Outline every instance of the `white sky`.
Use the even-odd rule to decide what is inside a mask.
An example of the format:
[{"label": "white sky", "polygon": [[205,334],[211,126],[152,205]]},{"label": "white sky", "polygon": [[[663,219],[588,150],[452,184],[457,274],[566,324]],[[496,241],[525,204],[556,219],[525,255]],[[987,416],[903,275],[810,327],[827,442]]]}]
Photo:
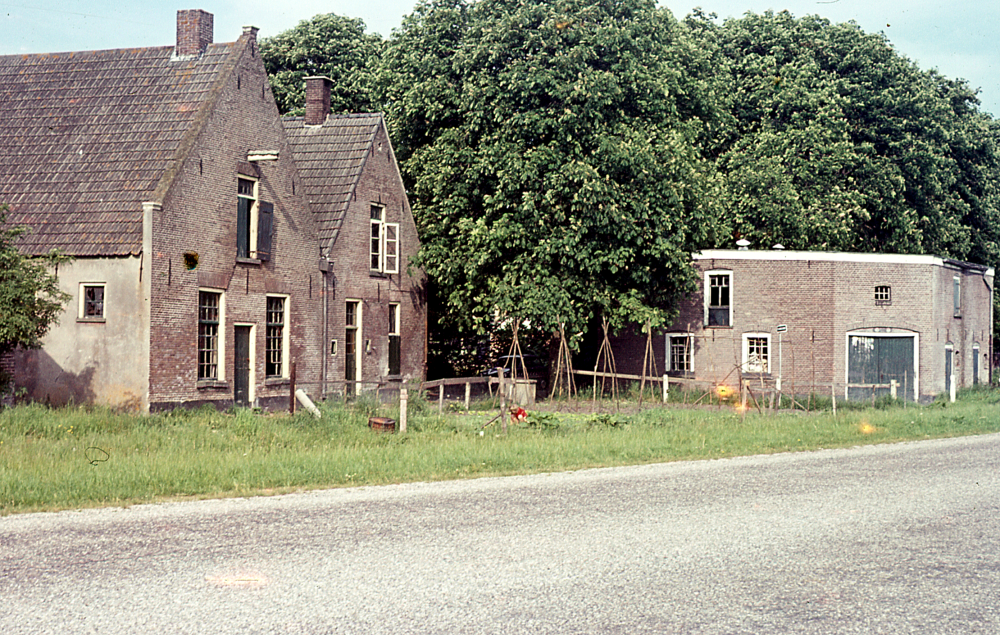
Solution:
[{"label": "white sky", "polygon": [[[318,14],[330,12],[363,19],[369,30],[386,37],[414,7],[417,0],[197,0],[185,2],[158,0],[0,0],[0,54],[34,53],[166,45],[174,43],[176,9],[202,8],[214,14],[215,40],[221,42],[236,40],[245,25],[258,26],[260,37],[272,36]],[[855,21],[867,32],[884,32],[898,52],[918,63],[922,69],[936,68],[949,78],[965,78],[973,88],[979,89],[984,111],[1000,115],[1000,0],[704,0],[658,0],[680,19],[697,6],[723,17],[739,17],[747,11],[788,10],[797,17],[815,13],[836,22]]]}]

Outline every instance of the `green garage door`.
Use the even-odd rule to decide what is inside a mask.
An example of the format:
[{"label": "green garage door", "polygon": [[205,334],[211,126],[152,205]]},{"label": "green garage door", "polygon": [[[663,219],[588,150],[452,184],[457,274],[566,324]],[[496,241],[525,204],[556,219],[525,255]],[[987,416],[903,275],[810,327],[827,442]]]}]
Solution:
[{"label": "green garage door", "polygon": [[914,378],[915,336],[894,336],[850,335],[848,350],[848,398],[852,400],[865,400],[877,396],[890,394],[890,381],[895,380],[898,385],[897,396],[912,399]]}]

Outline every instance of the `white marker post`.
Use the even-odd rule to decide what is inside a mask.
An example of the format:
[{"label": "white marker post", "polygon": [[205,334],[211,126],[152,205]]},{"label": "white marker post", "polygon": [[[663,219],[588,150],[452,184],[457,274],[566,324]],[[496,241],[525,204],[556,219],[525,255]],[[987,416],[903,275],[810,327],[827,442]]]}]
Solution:
[{"label": "white marker post", "polygon": [[[782,350],[782,334],[787,332],[787,325],[781,324],[776,327],[779,339],[779,372],[776,384],[776,390],[780,396],[782,389],[782,369],[783,365]],[[780,405],[780,398],[779,403]]]}]

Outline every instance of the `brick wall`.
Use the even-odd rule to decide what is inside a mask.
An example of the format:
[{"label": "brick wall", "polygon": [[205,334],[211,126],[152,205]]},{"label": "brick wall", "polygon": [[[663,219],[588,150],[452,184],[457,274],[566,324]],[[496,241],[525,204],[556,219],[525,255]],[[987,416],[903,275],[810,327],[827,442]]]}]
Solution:
[{"label": "brick wall", "polygon": [[175,55],[179,57],[194,56],[202,54],[207,46],[213,42],[214,18],[212,14],[202,10],[179,10],[177,14]]},{"label": "brick wall", "polygon": [[[681,305],[679,318],[666,332],[693,334],[693,378],[736,386],[744,359],[743,345],[744,333],[769,334],[770,374],[753,376],[753,380],[771,384],[781,371],[784,391],[830,393],[832,384],[840,397],[846,394],[849,334],[914,337],[917,344],[917,378],[921,398],[926,399],[946,390],[944,363],[946,344],[953,346],[957,386],[973,385],[973,346],[979,343],[979,382],[986,383],[989,378],[988,361],[991,348],[991,278],[985,280],[981,271],[929,257],[863,257],[849,254],[785,255],[773,259],[730,252],[707,252],[719,255],[695,261],[701,277],[708,271],[731,271],[732,323],[727,327],[705,327],[703,289]],[[642,367],[645,337],[632,334],[614,341],[618,372],[638,374]],[[962,287],[962,316],[953,316],[953,276],[960,276]],[[664,333],[653,339],[660,373],[666,357]],[[875,302],[875,287],[884,286],[891,288],[891,302]],[[788,327],[779,337],[777,326]]]},{"label": "brick wall", "polygon": [[[338,341],[338,353],[329,357],[332,392],[342,392],[345,372],[346,301],[360,300],[362,308],[362,348],[361,381],[366,382],[387,381],[388,361],[389,302],[400,305],[401,375],[390,380],[422,379],[425,375],[426,315],[425,276],[418,270],[408,271],[408,263],[420,247],[412,214],[385,129],[381,128],[377,136],[343,223],[332,254],[335,287],[332,291],[329,316],[330,338]],[[372,273],[370,266],[371,208],[372,204],[384,207],[385,222],[400,224],[400,261],[398,274]]]},{"label": "brick wall", "polygon": [[[150,401],[153,410],[184,404],[211,402],[222,407],[233,402],[234,332],[237,324],[253,325],[254,374],[251,379],[258,404],[283,408],[287,403],[288,381],[265,380],[266,295],[279,293],[289,297],[290,358],[296,363],[297,382],[310,394],[318,395],[323,346],[322,321],[322,275],[319,270],[319,244],[309,211],[295,183],[297,176],[260,57],[254,31],[244,34],[242,58],[228,78],[221,99],[154,220],[152,247]],[[259,176],[259,200],[274,203],[272,258],[265,262],[237,262],[236,253],[237,172],[251,172]],[[200,287],[225,292],[224,346],[221,361],[226,380],[216,385],[198,384],[198,296]],[[246,161],[249,150],[279,150],[279,161],[261,162],[256,169]],[[184,254],[197,254],[198,266],[188,270]]]}]

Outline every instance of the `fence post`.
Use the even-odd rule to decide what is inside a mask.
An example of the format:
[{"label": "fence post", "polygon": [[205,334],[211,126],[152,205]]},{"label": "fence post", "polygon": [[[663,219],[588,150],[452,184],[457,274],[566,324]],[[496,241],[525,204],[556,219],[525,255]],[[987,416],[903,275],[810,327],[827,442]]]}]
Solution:
[{"label": "fence post", "polygon": [[835,386],[834,382],[831,382],[831,393],[832,401],[833,415],[836,416],[836,397]]},{"label": "fence post", "polygon": [[445,390],[445,386],[443,382],[439,387],[438,402],[439,415],[443,414],[443,405]]},{"label": "fence post", "polygon": [[289,402],[289,413],[293,415],[295,414],[295,404],[296,400],[295,396],[296,388],[296,365],[294,361],[290,364],[290,379]]},{"label": "fence post", "polygon": [[498,374],[500,402],[500,415],[502,426],[502,431],[506,436],[507,430],[507,410],[505,390],[505,385],[504,368],[497,368]]},{"label": "fence post", "polygon": [[468,411],[470,407],[471,382],[465,382],[465,410]]},{"label": "fence post", "polygon": [[898,384],[897,380],[893,379],[890,382],[890,394],[892,399],[895,400],[897,399],[897,390]]},{"label": "fence post", "polygon": [[668,376],[665,372],[663,375],[663,381],[662,400],[665,405],[668,402],[669,384]]},{"label": "fence post", "polygon": [[407,418],[408,396],[407,388],[401,386],[400,390],[399,421],[399,433],[405,433],[407,429]]}]

